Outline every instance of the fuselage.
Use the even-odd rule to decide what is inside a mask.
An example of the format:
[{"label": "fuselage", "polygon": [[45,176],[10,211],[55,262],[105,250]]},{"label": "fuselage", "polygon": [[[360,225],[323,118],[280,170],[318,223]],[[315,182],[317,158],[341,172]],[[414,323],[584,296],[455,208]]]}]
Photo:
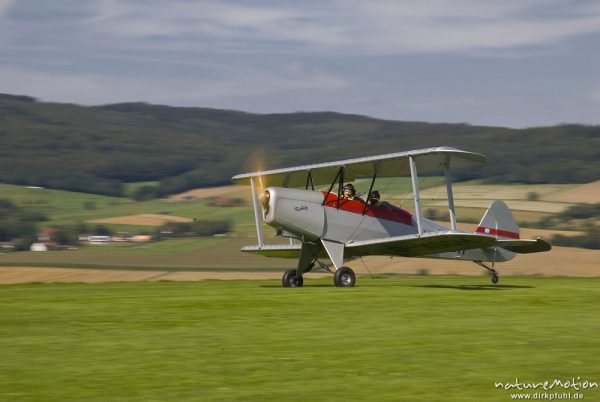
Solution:
[{"label": "fuselage", "polygon": [[[373,240],[418,234],[418,227],[415,216],[410,212],[386,202],[366,206],[362,200],[354,200],[338,199],[337,194],[326,192],[277,187],[269,187],[263,193],[261,200],[264,222],[275,228],[284,236],[300,239],[304,242],[316,242],[326,240],[346,244],[362,240]],[[481,249],[460,250],[445,253],[424,255],[421,257],[434,258],[500,262],[511,260],[516,254],[505,249],[489,247]],[[438,232],[448,232],[448,228],[423,217],[421,222],[423,233]]]},{"label": "fuselage", "polygon": [[[309,241],[324,239],[346,244],[353,241],[368,240],[408,235],[418,233],[418,227],[414,216],[410,212],[386,202],[381,202],[374,205],[366,205],[364,201],[356,199],[352,200],[338,199],[337,194],[324,192],[276,187],[270,187],[263,194],[262,204],[264,221],[271,226]],[[432,232],[449,230],[445,227],[426,219],[422,219],[423,232]],[[264,201],[266,192],[268,192],[268,200]]]}]

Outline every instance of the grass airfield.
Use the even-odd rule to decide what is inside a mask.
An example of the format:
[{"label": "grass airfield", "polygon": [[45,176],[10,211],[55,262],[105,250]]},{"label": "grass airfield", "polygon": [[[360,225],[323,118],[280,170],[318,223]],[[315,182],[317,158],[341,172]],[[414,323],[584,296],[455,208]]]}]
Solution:
[{"label": "grass airfield", "polygon": [[[600,334],[598,251],[556,247],[549,253],[521,256],[497,267],[502,277],[495,287],[474,263],[370,256],[348,263],[359,275],[355,289],[336,289],[330,277],[309,273],[302,289],[282,289],[279,279],[283,270],[296,265],[294,260],[267,259],[238,252],[240,246],[256,242],[251,207],[217,208],[207,206],[208,196],[247,197],[247,189],[240,187],[196,190],[192,203],[157,200],[138,203],[133,200],[0,185],[2,195],[49,215],[48,225],[148,214],[170,217],[229,219],[234,223],[232,236],[197,239],[176,239],[137,245],[85,246],[75,251],[38,253],[26,252],[0,254],[0,284],[0,304],[0,401],[58,400],[63,401],[228,401],[233,400],[314,401],[509,401],[511,392],[494,388],[494,382],[569,380],[576,377],[600,383]],[[455,186],[458,216],[478,221],[490,197],[506,198],[518,221],[535,221],[577,200],[571,194],[582,192],[568,186],[486,186],[471,183]],[[433,177],[423,199],[426,208],[436,208],[444,192]],[[410,185],[402,181],[389,184],[390,199],[412,207],[404,194]],[[119,223],[109,226],[115,230],[154,230],[153,226]],[[554,232],[540,229],[523,229],[524,238],[541,235],[547,238]],[[600,389],[583,390],[584,400],[600,400]],[[587,192],[588,197],[597,197],[598,181]],[[527,199],[533,190],[540,196],[538,204]],[[587,276],[593,278],[566,278],[559,275]]]},{"label": "grass airfield", "polygon": [[[483,277],[406,277],[363,280],[353,289],[335,289],[328,279],[306,281],[305,288],[282,289],[278,280],[258,281],[142,282],[103,284],[34,284],[0,285],[0,400],[13,401],[59,400],[64,401],[155,401],[174,400],[197,401],[309,401],[509,401],[511,392],[493,387],[495,382],[569,380],[573,377],[600,382],[600,313],[596,305],[600,297],[600,279],[521,277],[506,277],[494,287]],[[586,400],[600,400],[600,389],[581,390]]]}]

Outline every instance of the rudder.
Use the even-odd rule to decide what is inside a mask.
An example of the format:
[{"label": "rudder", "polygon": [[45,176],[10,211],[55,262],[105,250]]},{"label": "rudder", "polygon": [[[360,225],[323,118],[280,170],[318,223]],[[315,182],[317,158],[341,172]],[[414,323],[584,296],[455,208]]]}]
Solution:
[{"label": "rudder", "polygon": [[498,239],[520,239],[520,232],[519,227],[515,221],[513,216],[506,204],[503,201],[497,200],[491,203],[478,226],[476,232],[479,233],[496,237]]}]

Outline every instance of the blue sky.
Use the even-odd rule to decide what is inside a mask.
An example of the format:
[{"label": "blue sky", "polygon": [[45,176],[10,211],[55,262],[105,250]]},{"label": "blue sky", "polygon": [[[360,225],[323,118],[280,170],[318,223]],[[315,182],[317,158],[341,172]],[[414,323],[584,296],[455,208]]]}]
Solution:
[{"label": "blue sky", "polygon": [[0,0],[0,92],[31,95],[46,100],[90,105],[135,101],[182,106],[214,107],[264,113],[329,110],[396,120],[450,122],[521,127],[566,123],[600,124],[600,1],[527,0],[479,1],[474,0],[370,1],[306,1],[74,0]]}]

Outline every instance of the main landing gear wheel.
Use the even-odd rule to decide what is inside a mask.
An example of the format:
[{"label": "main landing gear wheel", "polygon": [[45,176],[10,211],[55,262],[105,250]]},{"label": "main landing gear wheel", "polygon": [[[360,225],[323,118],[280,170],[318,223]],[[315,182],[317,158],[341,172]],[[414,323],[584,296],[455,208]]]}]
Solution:
[{"label": "main landing gear wheel", "polygon": [[303,277],[296,278],[296,274],[297,270],[295,269],[289,269],[283,274],[282,279],[282,283],[283,287],[302,287],[303,285]]},{"label": "main landing gear wheel", "polygon": [[495,273],[492,273],[491,280],[493,284],[497,284],[499,280],[499,278],[497,274],[497,273],[493,272]]},{"label": "main landing gear wheel", "polygon": [[352,269],[348,267],[342,267],[334,272],[334,283],[336,287],[352,287],[355,285],[356,279],[355,275]]}]

